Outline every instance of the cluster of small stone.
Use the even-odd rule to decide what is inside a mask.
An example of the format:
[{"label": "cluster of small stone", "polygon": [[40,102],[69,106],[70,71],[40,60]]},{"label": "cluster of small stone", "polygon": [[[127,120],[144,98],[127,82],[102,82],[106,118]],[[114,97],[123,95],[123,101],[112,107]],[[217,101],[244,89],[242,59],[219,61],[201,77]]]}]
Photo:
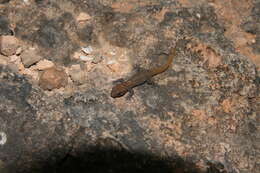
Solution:
[{"label": "cluster of small stone", "polygon": [[11,36],[7,35],[8,36],[0,36],[0,65],[6,65],[13,70],[21,74],[26,75],[30,77],[35,80],[39,80],[39,84],[43,89],[50,90],[55,88],[59,88],[67,84],[67,76],[63,69],[56,67],[53,62],[43,58],[38,52],[37,48],[32,47],[28,48],[23,47],[21,42],[15,36]]},{"label": "cluster of small stone", "polygon": [[[51,90],[60,88],[65,87],[68,83],[68,81],[71,81],[77,85],[83,83],[86,76],[84,69],[81,68],[80,64],[75,64],[68,68],[55,65],[55,63],[49,60],[42,57],[39,52],[37,48],[33,47],[27,47],[18,39],[15,36],[8,35],[4,36],[0,36],[0,65],[4,65],[9,67],[14,71],[23,75],[27,76],[34,81],[38,81],[40,87],[45,90]],[[99,63],[103,59],[100,55],[94,57],[99,57],[97,60],[97,58],[85,60],[84,57],[91,57],[90,53],[94,50],[90,47],[82,48],[82,52],[88,55],[83,55],[78,58],[82,61],[91,61],[95,64]]]}]

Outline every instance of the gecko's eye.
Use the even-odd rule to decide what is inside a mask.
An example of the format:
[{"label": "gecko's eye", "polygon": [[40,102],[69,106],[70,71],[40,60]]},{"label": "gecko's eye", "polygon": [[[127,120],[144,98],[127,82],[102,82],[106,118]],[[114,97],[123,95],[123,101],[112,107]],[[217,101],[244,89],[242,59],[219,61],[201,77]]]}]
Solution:
[{"label": "gecko's eye", "polygon": [[117,91],[116,94],[117,97],[122,97],[120,96],[126,95],[124,94],[128,91],[122,90],[121,91]]},{"label": "gecko's eye", "polygon": [[126,92],[124,91],[122,91],[118,93],[118,96],[122,96],[125,95]]}]

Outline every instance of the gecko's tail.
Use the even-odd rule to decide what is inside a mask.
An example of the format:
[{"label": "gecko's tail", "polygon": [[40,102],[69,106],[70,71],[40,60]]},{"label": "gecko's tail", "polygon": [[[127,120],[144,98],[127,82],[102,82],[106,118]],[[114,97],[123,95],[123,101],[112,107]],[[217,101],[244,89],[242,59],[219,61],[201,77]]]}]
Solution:
[{"label": "gecko's tail", "polygon": [[152,76],[154,76],[163,72],[167,70],[171,64],[173,60],[177,53],[177,48],[176,46],[172,48],[171,47],[169,54],[168,53],[168,58],[166,63],[160,67],[157,68],[152,71]]}]

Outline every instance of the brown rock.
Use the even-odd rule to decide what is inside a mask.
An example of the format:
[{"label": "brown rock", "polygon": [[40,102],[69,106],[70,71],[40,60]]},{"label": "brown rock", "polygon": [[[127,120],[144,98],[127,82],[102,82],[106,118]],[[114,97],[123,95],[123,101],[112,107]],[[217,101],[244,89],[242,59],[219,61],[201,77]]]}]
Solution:
[{"label": "brown rock", "polygon": [[1,54],[2,54],[6,56],[10,56],[15,54],[17,49],[19,48],[19,44],[17,39],[15,38],[17,37],[11,36],[1,36],[0,39],[0,50]]},{"label": "brown rock", "polygon": [[45,70],[40,77],[39,82],[40,87],[45,90],[51,90],[57,88],[65,87],[67,85],[68,81],[68,77],[64,70],[60,68],[55,67],[51,67],[51,68]]},{"label": "brown rock", "polygon": [[38,55],[37,51],[33,49],[30,49],[26,51],[21,54],[21,59],[25,67],[27,68],[41,60],[41,56]]}]

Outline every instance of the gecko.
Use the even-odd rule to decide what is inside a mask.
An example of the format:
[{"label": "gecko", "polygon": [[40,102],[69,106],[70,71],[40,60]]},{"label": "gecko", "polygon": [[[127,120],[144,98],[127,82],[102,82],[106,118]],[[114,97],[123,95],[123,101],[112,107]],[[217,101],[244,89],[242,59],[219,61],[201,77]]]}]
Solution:
[{"label": "gecko", "polygon": [[175,48],[171,48],[171,49],[168,56],[167,62],[163,65],[159,67],[157,67],[141,72],[138,73],[134,75],[127,80],[115,85],[112,89],[111,93],[111,97],[114,98],[123,97],[128,91],[132,97],[133,94],[133,90],[132,89],[137,86],[141,85],[147,82],[150,82],[152,77],[161,73],[162,73],[168,69],[172,62],[174,57],[176,56],[176,46]]}]

